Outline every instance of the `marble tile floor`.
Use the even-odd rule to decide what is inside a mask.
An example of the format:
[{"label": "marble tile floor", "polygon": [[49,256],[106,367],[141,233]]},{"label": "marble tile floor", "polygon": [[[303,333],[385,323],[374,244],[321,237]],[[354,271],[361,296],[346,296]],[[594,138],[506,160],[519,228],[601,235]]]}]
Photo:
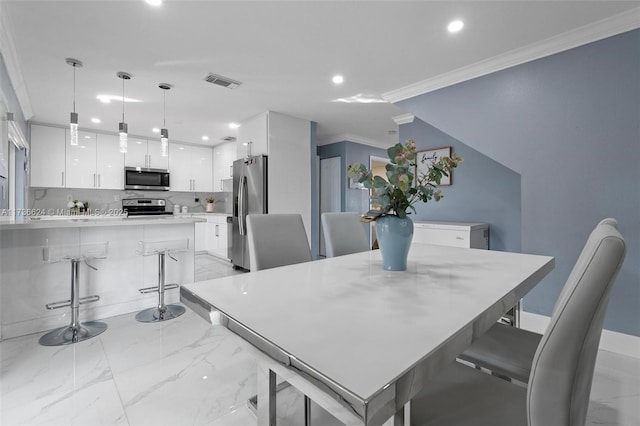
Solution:
[{"label": "marble tile floor", "polygon": [[[38,344],[39,334],[10,339],[0,342],[0,425],[182,425],[247,426],[256,424],[256,419],[246,406],[246,400],[256,392],[256,359],[264,355],[224,328],[211,326],[190,311],[179,318],[161,324],[146,324],[135,322],[134,313],[106,319],[109,329],[98,337],[75,345],[59,347],[43,347]],[[640,425],[640,359],[600,350],[596,368],[587,425]],[[278,394],[278,425],[292,426],[303,424],[302,396],[293,389],[289,388]],[[203,279],[234,273],[229,264],[200,254],[196,259],[196,278]],[[313,424],[323,426],[339,425],[337,421],[317,407],[312,406]]]}]

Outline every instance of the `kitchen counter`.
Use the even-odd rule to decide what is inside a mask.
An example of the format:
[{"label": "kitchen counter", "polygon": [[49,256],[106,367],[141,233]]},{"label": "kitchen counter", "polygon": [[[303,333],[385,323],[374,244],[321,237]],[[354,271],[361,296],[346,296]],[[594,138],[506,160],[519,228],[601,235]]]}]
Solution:
[{"label": "kitchen counter", "polygon": [[174,217],[210,217],[221,216],[225,217],[232,216],[232,213],[212,212],[187,212],[189,213],[184,213],[174,214]]},{"label": "kitchen counter", "polygon": [[77,216],[45,216],[10,218],[0,220],[0,230],[35,229],[68,228],[89,227],[135,226],[148,225],[170,225],[189,224],[199,222],[205,222],[207,218],[201,217],[196,217],[189,213],[185,214],[160,216],[110,216],[106,215],[102,216],[81,215]]},{"label": "kitchen counter", "polygon": [[[108,242],[107,258],[94,260],[89,263],[98,270],[92,270],[84,265],[80,265],[80,291],[82,295],[95,294],[101,296],[99,301],[81,306],[80,317],[82,321],[90,321],[141,310],[157,304],[157,293],[140,294],[138,289],[158,285],[158,256],[144,256],[139,253],[140,241],[189,240],[188,250],[172,254],[177,261],[167,261],[166,283],[190,283],[194,281],[195,256],[195,227],[207,222],[205,217],[179,216],[86,216],[78,215],[16,219],[4,217],[0,219],[0,338],[4,339],[48,330],[68,324],[69,309],[47,310],[45,304],[69,298],[70,286],[70,262],[48,263],[44,261],[44,247],[69,246]],[[165,303],[174,303],[178,301],[178,291],[168,291],[165,296]]]}]

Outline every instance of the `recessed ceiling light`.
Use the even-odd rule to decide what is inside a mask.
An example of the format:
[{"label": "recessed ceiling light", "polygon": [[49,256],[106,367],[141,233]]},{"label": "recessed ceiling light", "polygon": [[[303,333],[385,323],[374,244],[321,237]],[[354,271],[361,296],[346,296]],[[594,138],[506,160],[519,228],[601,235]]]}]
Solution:
[{"label": "recessed ceiling light", "polygon": [[459,32],[464,26],[464,22],[460,20],[454,20],[449,23],[447,28],[449,32],[456,33],[454,32]]},{"label": "recessed ceiling light", "polygon": [[339,75],[334,75],[336,76],[333,76],[332,80],[334,84],[341,84],[345,81],[344,80],[343,76]]},{"label": "recessed ceiling light", "polygon": [[146,3],[153,6],[158,6],[162,5],[162,0],[145,0]]},{"label": "recessed ceiling light", "polygon": [[152,128],[152,132],[155,133],[159,133],[160,131],[160,129],[158,128]]},{"label": "recessed ceiling light", "polygon": [[85,135],[85,137],[83,138],[87,139],[91,139],[91,136]]},{"label": "recessed ceiling light", "polygon": [[204,141],[208,141],[209,139],[209,137],[207,136],[202,136],[202,140]]},{"label": "recessed ceiling light", "polygon": [[240,125],[236,123],[232,123],[234,122],[230,123],[229,124],[229,128],[236,129],[240,127]]},{"label": "recessed ceiling light", "polygon": [[101,122],[102,121],[98,118],[91,118],[91,122],[96,123],[96,124]]},{"label": "recessed ceiling light", "polygon": [[[123,100],[123,96],[117,95],[97,95],[97,99],[104,103],[109,103],[112,101],[121,101]],[[124,97],[124,102],[130,103],[133,102],[142,102],[141,100],[133,99]]]},{"label": "recessed ceiling light", "polygon": [[332,102],[353,103],[385,103],[389,102],[379,96],[360,93],[346,98],[340,98],[332,100]]}]

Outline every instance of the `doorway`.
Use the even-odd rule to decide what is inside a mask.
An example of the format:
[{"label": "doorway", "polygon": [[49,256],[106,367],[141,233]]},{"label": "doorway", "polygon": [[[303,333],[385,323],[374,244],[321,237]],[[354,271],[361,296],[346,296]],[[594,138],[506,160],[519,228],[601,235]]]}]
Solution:
[{"label": "doorway", "polygon": [[[320,216],[326,212],[338,212],[342,211],[342,193],[341,188],[342,176],[341,157],[331,157],[320,160]],[[320,219],[319,257],[326,257],[326,251],[324,237],[321,220]]]}]

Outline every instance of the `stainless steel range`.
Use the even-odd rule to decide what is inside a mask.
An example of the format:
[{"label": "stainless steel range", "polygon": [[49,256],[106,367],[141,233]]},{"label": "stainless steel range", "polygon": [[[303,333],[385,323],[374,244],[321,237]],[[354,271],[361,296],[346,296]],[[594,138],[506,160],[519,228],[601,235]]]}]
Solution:
[{"label": "stainless steel range", "polygon": [[172,215],[172,211],[166,211],[166,200],[162,199],[146,198],[133,198],[131,199],[123,199],[122,204],[123,210],[130,216],[139,216],[148,215],[152,216],[161,215]]}]

